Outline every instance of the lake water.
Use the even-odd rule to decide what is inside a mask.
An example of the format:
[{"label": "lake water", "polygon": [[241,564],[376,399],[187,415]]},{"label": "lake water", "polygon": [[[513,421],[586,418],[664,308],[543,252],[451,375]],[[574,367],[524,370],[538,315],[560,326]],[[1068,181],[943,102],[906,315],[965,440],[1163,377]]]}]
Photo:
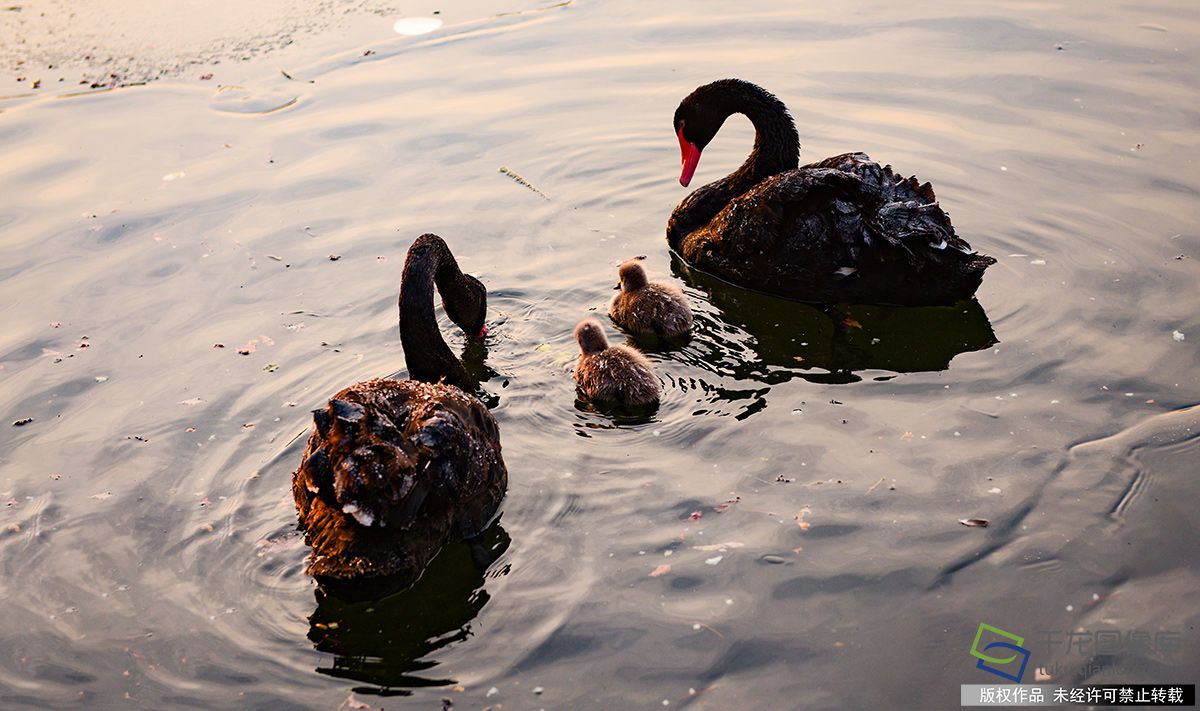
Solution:
[{"label": "lake water", "polygon": [[[156,82],[94,91],[48,69],[9,63],[0,96],[0,501],[0,708],[443,708],[704,708],[956,708],[960,684],[1003,681],[976,668],[968,649],[981,621],[1025,637],[1033,669],[1059,683],[1196,683],[1200,660],[1198,291],[1200,262],[1200,20],[1193,2],[765,3],[744,11],[727,4],[635,2],[441,6],[442,27],[417,37],[392,32],[401,13],[379,5],[241,62],[238,39],[192,51]],[[316,408],[341,387],[370,377],[406,374],[396,326],[396,291],[406,248],[422,232],[437,232],[490,290],[487,364],[511,485],[484,557],[462,545],[448,547],[411,591],[371,604],[321,596],[307,576],[289,485]],[[858,149],[932,183],[961,236],[995,258],[975,301],[944,309],[847,308],[859,327],[837,334],[821,311],[741,291],[673,265],[663,234],[667,216],[684,195],[671,113],[695,86],[729,75],[756,81],[789,103],[807,161]],[[573,325],[606,309],[620,261],[642,253],[652,277],[682,284],[698,316],[698,336],[684,348],[651,350],[665,391],[650,420],[617,421],[575,403]],[[693,186],[720,178],[739,164],[754,138],[748,120],[734,116],[705,153]],[[122,65],[122,82],[157,78],[152,52]],[[452,348],[464,339],[440,315]]]}]

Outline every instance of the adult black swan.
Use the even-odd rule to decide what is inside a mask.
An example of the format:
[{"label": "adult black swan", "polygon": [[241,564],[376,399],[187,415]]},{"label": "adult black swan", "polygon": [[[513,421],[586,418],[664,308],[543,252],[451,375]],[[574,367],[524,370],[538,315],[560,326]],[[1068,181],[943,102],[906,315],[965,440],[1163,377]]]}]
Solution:
[{"label": "adult black swan", "polygon": [[471,336],[485,333],[486,289],[476,278],[463,274],[442,238],[427,233],[416,240],[407,253],[400,293],[400,335],[411,380],[376,379],[358,383],[335,394],[326,407],[314,411],[315,428],[302,461],[293,478],[293,491],[301,527],[312,549],[308,572],[325,584],[391,581],[386,587],[391,590],[409,585],[453,535],[469,538],[480,534],[494,517],[506,489],[507,481],[496,420],[473,393],[475,384],[439,334],[432,296],[436,284],[449,318]]},{"label": "adult black swan", "polygon": [[973,295],[993,258],[977,253],[955,233],[947,214],[939,207],[930,184],[895,175],[890,166],[880,166],[861,153],[847,153],[799,168],[799,139],[793,120],[782,102],[764,89],[739,79],[725,79],[701,86],[683,100],[673,116],[683,161],[680,184],[688,186],[702,152],[730,114],[744,113],[756,128],[755,146],[745,163],[727,177],[699,188],[680,203],[667,224],[668,242],[687,264],[742,286],[794,300],[905,305],[949,305]]}]

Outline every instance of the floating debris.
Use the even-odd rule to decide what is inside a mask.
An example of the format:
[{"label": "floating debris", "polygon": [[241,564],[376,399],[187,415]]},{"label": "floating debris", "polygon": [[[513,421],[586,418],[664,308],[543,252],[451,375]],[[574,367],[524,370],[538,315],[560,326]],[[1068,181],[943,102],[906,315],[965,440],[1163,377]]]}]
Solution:
[{"label": "floating debris", "polygon": [[[360,701],[351,693],[339,708],[339,710],[344,709],[359,711],[366,710],[375,711],[376,707]],[[324,625],[317,623],[318,628],[324,628]],[[378,711],[383,711],[383,707],[378,707]]]},{"label": "floating debris", "polygon": [[737,503],[740,503],[740,496],[727,500],[713,508],[715,513],[723,513]]},{"label": "floating debris", "polygon": [[25,417],[12,422],[12,426],[16,427],[20,427],[28,424],[33,422],[35,418],[29,417]]},{"label": "floating debris", "polygon": [[1180,342],[1185,341],[1186,335],[1182,332],[1177,330],[1173,330],[1172,337],[1176,342]]},{"label": "floating debris", "polygon": [[315,80],[305,80],[297,79],[290,74],[282,68],[278,69],[282,75],[289,80],[294,81],[300,81],[310,83],[315,83]]},{"label": "floating debris", "polygon": [[794,517],[794,519],[801,530],[807,530],[812,526],[809,522],[805,520],[806,516],[811,513],[811,509],[807,506],[804,506]]},{"label": "floating debris", "polygon": [[512,179],[518,184],[528,189],[549,202],[549,197],[519,174],[504,166],[500,166],[499,171]]},{"label": "floating debris", "polygon": [[658,566],[650,573],[650,577],[660,577],[667,574],[671,572],[672,567],[668,564],[663,564]]},{"label": "floating debris", "polygon": [[989,524],[988,520],[976,518],[965,518],[958,521],[961,524],[968,527],[975,527],[986,528]]}]

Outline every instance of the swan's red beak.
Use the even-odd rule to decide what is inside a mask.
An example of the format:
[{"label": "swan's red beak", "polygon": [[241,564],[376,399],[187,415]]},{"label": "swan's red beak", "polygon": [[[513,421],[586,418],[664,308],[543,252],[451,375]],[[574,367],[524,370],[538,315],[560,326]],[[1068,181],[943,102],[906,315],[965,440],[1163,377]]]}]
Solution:
[{"label": "swan's red beak", "polygon": [[686,139],[683,134],[683,128],[679,127],[678,136],[681,150],[682,166],[682,171],[680,177],[680,184],[685,187],[689,185],[700,159],[701,151],[697,146]]},{"label": "swan's red beak", "polygon": [[477,335],[478,338],[485,338],[488,333],[488,329],[486,325],[483,325]]}]

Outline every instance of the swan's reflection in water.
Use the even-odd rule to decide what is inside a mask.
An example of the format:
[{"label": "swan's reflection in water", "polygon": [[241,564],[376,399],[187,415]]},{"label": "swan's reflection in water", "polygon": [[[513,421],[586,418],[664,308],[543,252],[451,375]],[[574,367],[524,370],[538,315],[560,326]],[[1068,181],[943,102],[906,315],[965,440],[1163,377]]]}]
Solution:
[{"label": "swan's reflection in water", "polygon": [[508,566],[488,570],[508,550],[511,540],[498,521],[474,541],[449,543],[427,567],[419,580],[411,587],[381,599],[375,596],[387,593],[386,587],[360,588],[318,588],[308,636],[317,650],[333,654],[332,665],[315,670],[322,674],[364,682],[369,686],[354,689],[357,693],[384,695],[411,695],[410,689],[454,684],[454,680],[440,677],[433,671],[439,664],[429,656],[450,644],[467,639],[473,634],[471,624],[490,598],[484,586],[486,579],[506,575]]},{"label": "swan's reflection in water", "polygon": [[820,383],[847,383],[862,380],[857,371],[880,370],[901,373],[945,370],[956,355],[993,346],[998,342],[982,306],[973,298],[948,307],[818,306],[789,301],[738,287],[686,266],[676,255],[672,255],[672,271],[690,286],[706,293],[711,308],[697,311],[696,338],[678,356],[720,375],[775,384],[798,378]]}]

